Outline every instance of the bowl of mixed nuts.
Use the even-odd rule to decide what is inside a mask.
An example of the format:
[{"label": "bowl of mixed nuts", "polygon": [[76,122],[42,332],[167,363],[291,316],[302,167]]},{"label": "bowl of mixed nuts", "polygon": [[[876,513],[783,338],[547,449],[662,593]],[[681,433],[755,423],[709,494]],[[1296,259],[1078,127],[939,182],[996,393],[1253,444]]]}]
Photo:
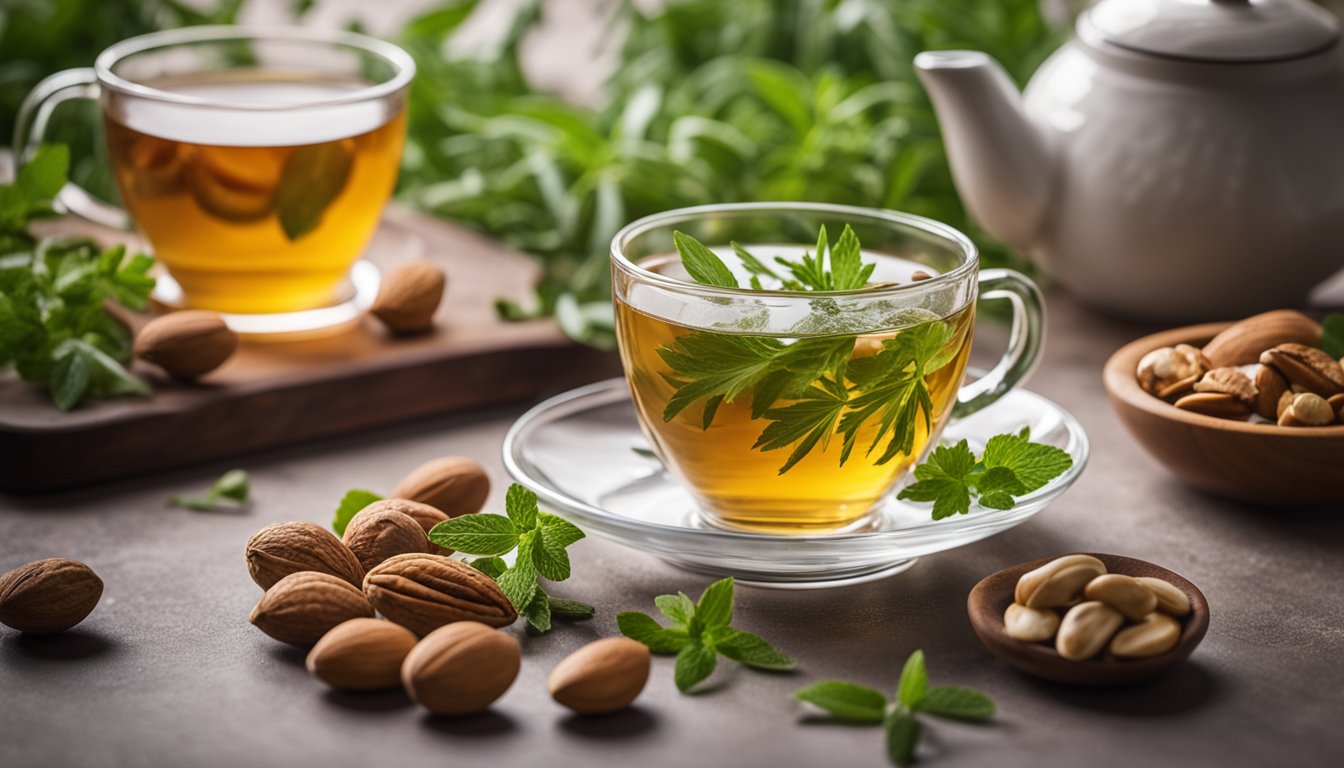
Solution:
[{"label": "bowl of mixed nuts", "polygon": [[1308,506],[1338,503],[1337,471],[1344,462],[1344,364],[1323,347],[1322,324],[1294,310],[1275,310],[1234,323],[1214,323],[1175,329],[1140,338],[1117,351],[1105,366],[1104,381],[1114,409],[1132,436],[1171,472],[1200,490],[1243,501],[1280,506]]}]

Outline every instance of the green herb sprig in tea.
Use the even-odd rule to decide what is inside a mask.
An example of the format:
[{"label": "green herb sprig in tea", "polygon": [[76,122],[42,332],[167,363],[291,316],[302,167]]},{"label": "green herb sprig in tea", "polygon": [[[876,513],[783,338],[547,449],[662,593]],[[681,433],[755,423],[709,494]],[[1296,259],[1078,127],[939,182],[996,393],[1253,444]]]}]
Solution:
[{"label": "green herb sprig in tea", "polygon": [[934,520],[968,512],[973,499],[982,506],[1002,510],[1011,509],[1016,503],[1016,497],[1037,490],[1070,468],[1074,462],[1067,452],[1052,446],[1031,442],[1029,429],[1024,429],[1016,435],[1002,434],[990,438],[981,457],[977,458],[965,439],[954,445],[936,447],[926,462],[914,469],[916,482],[902,489],[897,498],[933,503],[932,515]]}]

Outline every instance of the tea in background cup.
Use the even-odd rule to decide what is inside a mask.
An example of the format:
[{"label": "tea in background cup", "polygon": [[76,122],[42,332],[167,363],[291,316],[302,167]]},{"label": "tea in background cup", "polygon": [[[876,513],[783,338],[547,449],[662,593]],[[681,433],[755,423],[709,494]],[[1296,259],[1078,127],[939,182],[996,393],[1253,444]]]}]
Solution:
[{"label": "tea in background cup", "polygon": [[[93,69],[66,71],[43,81],[28,98],[15,136],[30,148],[40,142],[52,107],[64,99],[95,96],[100,99],[110,158],[126,211],[181,291],[180,305],[231,314],[278,316],[338,304],[345,276],[371,237],[397,177],[405,131],[405,92],[415,70],[411,57],[393,45],[358,34],[298,28],[192,27],[128,39],[101,53]],[[73,211],[107,224],[123,217],[72,187],[61,198]],[[280,321],[278,330],[299,330]]]},{"label": "tea in background cup", "polygon": [[[979,273],[976,248],[964,235],[940,223],[907,214],[824,204],[764,203],[697,207],[664,213],[636,221],[617,234],[611,251],[619,349],[639,420],[656,453],[692,492],[712,524],[744,530],[799,533],[842,528],[858,523],[894,488],[933,443],[949,418],[983,408],[1017,384],[1031,370],[1040,349],[1043,308],[1038,290],[1026,277],[1003,269]],[[832,248],[847,225],[858,236],[864,262],[875,265],[865,288],[841,291],[783,291],[764,283],[761,289],[715,287],[692,281],[677,252],[673,233],[689,235],[713,251],[745,287],[755,271],[738,254],[738,246],[767,267],[779,256],[792,261],[818,250],[817,233],[824,225]],[[973,334],[976,297],[982,286],[986,297],[1010,297],[1015,310],[1013,341],[995,370],[971,385],[962,386]]]}]

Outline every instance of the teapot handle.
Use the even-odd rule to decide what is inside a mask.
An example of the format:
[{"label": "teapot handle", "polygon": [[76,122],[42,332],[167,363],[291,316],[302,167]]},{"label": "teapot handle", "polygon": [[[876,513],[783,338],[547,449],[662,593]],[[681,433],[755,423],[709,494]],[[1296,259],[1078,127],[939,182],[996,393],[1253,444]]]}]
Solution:
[{"label": "teapot handle", "polygon": [[1038,361],[1043,346],[1045,310],[1042,294],[1034,282],[1019,272],[1003,269],[981,271],[979,278],[979,298],[984,299],[1006,299],[1011,302],[1013,314],[1008,346],[999,362],[983,377],[962,387],[952,411],[952,418],[961,418],[976,412],[993,403],[1015,387],[1031,373]]}]

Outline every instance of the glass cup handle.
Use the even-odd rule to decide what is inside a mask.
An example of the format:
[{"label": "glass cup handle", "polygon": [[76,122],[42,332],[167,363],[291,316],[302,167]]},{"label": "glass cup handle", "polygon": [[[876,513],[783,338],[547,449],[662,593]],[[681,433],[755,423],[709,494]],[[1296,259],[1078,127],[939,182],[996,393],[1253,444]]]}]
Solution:
[{"label": "glass cup handle", "polygon": [[[95,72],[92,68],[77,68],[56,73],[42,80],[25,98],[20,108],[14,134],[13,154],[16,171],[28,161],[44,139],[54,109],[63,102],[76,99],[98,99],[99,89]],[[121,208],[99,200],[74,183],[67,183],[58,197],[59,203],[71,212],[98,224],[119,229],[129,228],[129,216]]]},{"label": "glass cup handle", "polygon": [[1003,269],[981,271],[979,278],[979,294],[982,299],[1008,299],[1012,304],[1013,315],[1008,346],[999,362],[986,375],[962,388],[952,411],[953,419],[967,416],[993,403],[1019,384],[1034,369],[1043,346],[1045,309],[1042,294],[1034,282],[1019,272]]}]

